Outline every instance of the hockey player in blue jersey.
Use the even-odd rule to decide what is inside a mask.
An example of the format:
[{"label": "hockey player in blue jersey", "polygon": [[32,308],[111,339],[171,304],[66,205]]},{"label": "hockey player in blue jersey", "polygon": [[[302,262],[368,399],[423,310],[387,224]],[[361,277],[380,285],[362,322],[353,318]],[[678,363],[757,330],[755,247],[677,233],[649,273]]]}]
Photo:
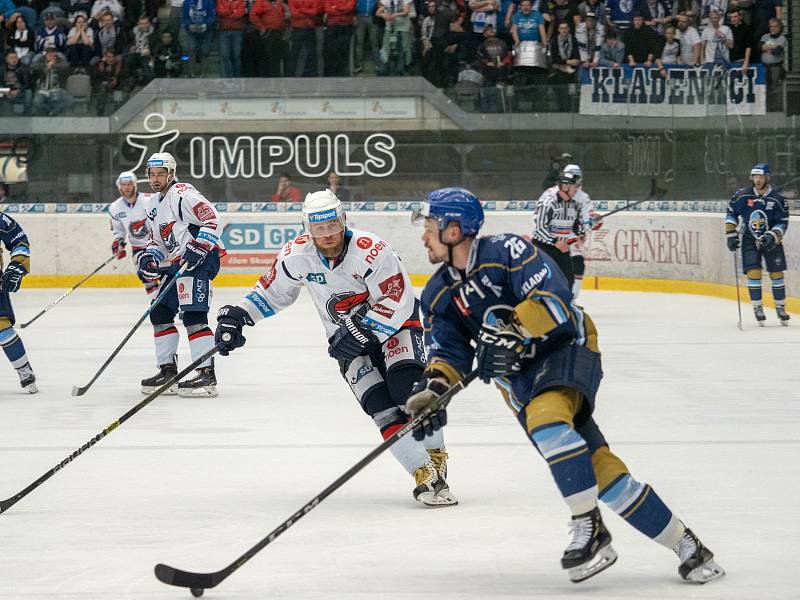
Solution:
[{"label": "hockey player in blue jersey", "polygon": [[[679,575],[686,580],[702,584],[725,574],[713,560],[713,554],[671,511],[648,484],[636,480],[622,461],[611,451],[592,415],[602,371],[596,329],[589,316],[574,304],[567,280],[550,257],[515,234],[476,237],[485,218],[479,201],[471,192],[460,188],[446,188],[431,192],[414,218],[424,220],[423,241],[431,264],[443,263],[426,285],[421,298],[428,362],[422,378],[414,387],[407,406],[411,414],[419,414],[477,365],[479,377],[486,382],[493,380],[530,440],[548,464],[557,485],[573,516],[570,524],[572,537],[560,562],[575,583],[583,580],[611,566],[617,558],[597,504],[598,498],[640,532],[677,553],[680,561]],[[430,416],[414,434],[419,438],[447,424],[445,410]]]},{"label": "hockey player in blue jersey", "polygon": [[[786,293],[784,279],[786,259],[782,242],[789,223],[788,205],[783,196],[769,185],[770,175],[769,166],[764,163],[754,165],[749,173],[752,186],[741,188],[734,193],[729,203],[725,220],[726,241],[728,249],[734,252],[741,246],[743,272],[747,277],[748,291],[758,325],[763,326],[766,319],[762,304],[762,262],[765,263],[771,281],[773,297],[781,325],[787,325],[790,318],[785,308]],[[737,229],[741,220],[741,241]]]},{"label": "hockey player in blue jersey", "polygon": [[[14,328],[15,318],[9,294],[19,291],[23,277],[30,271],[30,247],[26,234],[16,221],[0,211],[0,346],[19,376],[22,388],[30,394],[37,393],[36,379],[28,359],[23,342]],[[2,248],[3,244],[10,253],[10,261],[3,271]]]}]

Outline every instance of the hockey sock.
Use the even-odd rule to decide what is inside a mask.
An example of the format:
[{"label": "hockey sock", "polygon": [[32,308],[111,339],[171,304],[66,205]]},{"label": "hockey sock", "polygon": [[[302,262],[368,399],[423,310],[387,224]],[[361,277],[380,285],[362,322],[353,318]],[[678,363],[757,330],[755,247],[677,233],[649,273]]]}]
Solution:
[{"label": "hockey sock", "polygon": [[[431,460],[423,444],[414,439],[412,435],[405,435],[392,445],[389,450],[396,459],[411,476],[416,470]],[[382,430],[382,435],[385,441],[406,423],[404,422],[400,423],[396,423]]]},{"label": "hockey sock", "polygon": [[435,449],[444,448],[444,441],[443,428],[441,428],[434,432],[432,436],[426,436],[423,441],[423,444],[426,449]]},{"label": "hockey sock", "polygon": [[[186,325],[187,334],[188,334],[192,360],[196,360],[214,347],[214,335],[207,324]],[[211,357],[198,366],[198,368],[203,368],[211,365]]]},{"label": "hockey sock", "polygon": [[575,280],[572,287],[573,298],[577,298],[581,290],[583,277],[582,275],[576,275]]},{"label": "hockey sock", "polygon": [[746,272],[748,292],[752,305],[759,306],[762,304],[762,296],[761,277],[762,273],[760,269],[751,269]]},{"label": "hockey sock", "polygon": [[156,361],[157,366],[159,366],[172,363],[173,358],[177,351],[179,340],[179,335],[177,330],[172,322],[167,324],[153,324],[154,334]]},{"label": "hockey sock", "polygon": [[0,330],[0,345],[11,364],[16,370],[28,364],[28,360],[23,342],[13,327],[10,327]]},{"label": "hockey sock", "polygon": [[573,428],[565,423],[550,423],[537,428],[532,432],[531,437],[537,448],[547,463],[565,501],[574,515],[578,515],[591,511],[596,505],[598,490],[592,463],[586,442]]},{"label": "hockey sock", "polygon": [[771,281],[773,298],[777,307],[785,305],[786,292],[783,272],[768,273]]},{"label": "hockey sock", "polygon": [[610,508],[636,529],[660,544],[671,549],[677,544],[684,531],[683,525],[649,485],[640,483],[626,472],[618,477],[600,492],[600,499]]}]

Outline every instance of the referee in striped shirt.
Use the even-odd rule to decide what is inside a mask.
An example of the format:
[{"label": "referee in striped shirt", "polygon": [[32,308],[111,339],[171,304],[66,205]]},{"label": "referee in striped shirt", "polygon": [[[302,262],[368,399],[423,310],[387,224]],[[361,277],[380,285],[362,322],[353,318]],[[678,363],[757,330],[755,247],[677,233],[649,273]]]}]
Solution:
[{"label": "referee in striped shirt", "polygon": [[574,275],[570,253],[570,245],[586,233],[579,218],[579,210],[574,198],[580,186],[581,179],[578,173],[563,171],[558,176],[556,185],[545,190],[538,200],[534,209],[532,239],[533,244],[552,257],[558,265],[568,280],[571,288],[574,282]]}]

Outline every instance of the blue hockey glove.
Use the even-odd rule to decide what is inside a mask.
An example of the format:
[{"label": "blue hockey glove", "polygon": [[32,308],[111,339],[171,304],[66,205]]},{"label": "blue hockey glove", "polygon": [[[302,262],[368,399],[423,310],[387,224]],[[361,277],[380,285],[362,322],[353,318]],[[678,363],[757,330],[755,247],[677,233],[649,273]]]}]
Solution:
[{"label": "blue hockey glove", "polygon": [[[436,374],[427,373],[412,387],[411,394],[406,403],[406,411],[414,418],[438,400],[448,389],[448,385],[440,379],[434,378]],[[447,422],[447,414],[445,409],[441,408],[422,421],[418,427],[413,430],[412,435],[417,441],[421,441],[427,436],[432,436],[434,432],[445,426]]]},{"label": "blue hockey glove", "polygon": [[772,231],[768,231],[759,239],[759,246],[761,250],[765,251],[769,251],[775,248],[778,242],[778,238],[776,234]]},{"label": "blue hockey glove", "polygon": [[182,258],[187,265],[187,271],[191,271],[201,264],[209,253],[211,249],[196,240],[192,240],[187,245],[184,251]]},{"label": "blue hockey glove", "polygon": [[244,325],[254,326],[254,322],[246,310],[238,306],[230,305],[226,305],[219,310],[217,317],[217,327],[215,333],[215,343],[220,346],[220,354],[226,356],[235,349],[241,347],[245,344],[246,339],[242,332]]},{"label": "blue hockey glove", "polygon": [[18,291],[21,285],[21,281],[28,271],[22,264],[16,261],[11,261],[4,272],[0,276],[0,291],[13,293]]},{"label": "blue hockey glove", "polygon": [[492,378],[507,375],[520,370],[521,366],[521,354],[524,348],[524,337],[513,328],[507,328],[501,329],[485,322],[479,333],[476,355],[478,373],[478,377],[486,383],[490,382]]},{"label": "blue hockey glove", "polygon": [[378,343],[377,339],[371,331],[358,316],[344,317],[340,322],[340,327],[329,340],[328,354],[338,360],[351,361],[360,356],[367,354],[372,346]]},{"label": "blue hockey glove", "polygon": [[158,262],[154,254],[147,250],[145,250],[138,255],[137,260],[137,276],[144,282],[154,281],[160,277]]},{"label": "blue hockey glove", "polygon": [[726,238],[726,242],[727,246],[730,251],[735,252],[740,246],[740,240],[738,235],[735,231],[727,234]]}]

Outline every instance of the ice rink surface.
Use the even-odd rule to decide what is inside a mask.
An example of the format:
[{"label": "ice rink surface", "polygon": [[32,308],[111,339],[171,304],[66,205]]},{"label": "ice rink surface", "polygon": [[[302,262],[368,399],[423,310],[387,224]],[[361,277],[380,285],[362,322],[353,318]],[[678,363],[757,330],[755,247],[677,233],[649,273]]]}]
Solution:
[{"label": "ice rink surface", "polygon": [[[795,569],[800,525],[800,317],[782,329],[769,309],[767,327],[759,330],[745,305],[745,332],[736,330],[736,304],[716,298],[614,292],[585,292],[580,299],[598,325],[605,372],[595,415],[609,442],[639,479],[647,481],[714,552],[729,576],[701,588],[680,581],[675,555],[640,535],[608,510],[603,511],[620,559],[611,569],[580,585],[570,584],[558,561],[567,541],[569,515],[544,464],[495,390],[480,383],[455,398],[447,431],[451,488],[462,502],[455,508],[426,509],[411,500],[412,481],[388,452],[205,597],[215,599],[335,599],[632,598],[773,599],[798,597]],[[148,600],[190,598],[188,591],[156,581],[152,567],[159,562],[194,571],[217,571],[250,547],[379,443],[379,434],[354,400],[327,353],[323,330],[305,293],[291,309],[248,330],[246,348],[218,361],[219,399],[159,398],[0,517],[0,599]],[[12,367],[0,360],[0,498],[14,495],[141,400],[137,381],[154,373],[151,328],[145,324],[94,387],[82,398],[69,395],[73,384],[84,385],[147,306],[142,290],[80,289],[22,333],[42,391],[34,397],[22,393]],[[60,290],[25,290],[13,298],[19,322],[28,319],[60,294]],[[244,289],[217,289],[214,307],[240,299]],[[181,326],[181,361],[188,364],[185,332]]]}]

